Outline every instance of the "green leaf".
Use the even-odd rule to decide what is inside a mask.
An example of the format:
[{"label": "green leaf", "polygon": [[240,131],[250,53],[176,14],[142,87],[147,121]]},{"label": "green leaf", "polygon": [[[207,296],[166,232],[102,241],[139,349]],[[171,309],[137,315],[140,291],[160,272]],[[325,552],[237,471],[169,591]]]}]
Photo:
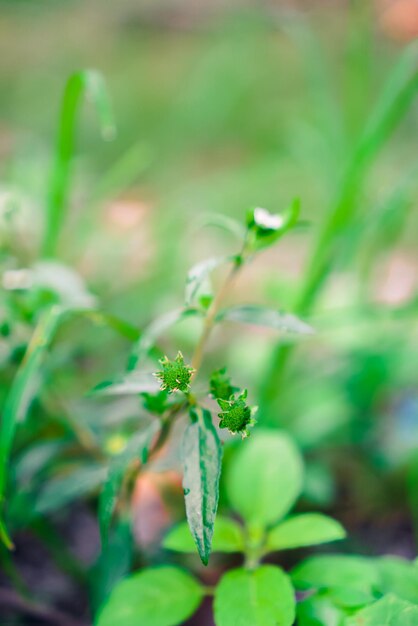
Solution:
[{"label": "green leaf", "polygon": [[[5,402],[0,428],[0,504],[3,500],[6,484],[6,473],[17,424],[24,416],[33,398],[36,386],[34,382],[39,370],[42,359],[54,335],[59,322],[64,311],[61,307],[53,306],[44,312],[39,321],[27,348],[25,356],[16,374]],[[6,538],[5,528],[1,535]]]},{"label": "green leaf", "polygon": [[415,563],[396,557],[382,557],[377,560],[377,565],[380,575],[381,580],[380,585],[380,590],[384,593],[392,593],[402,599],[413,603],[418,604],[418,568]]},{"label": "green leaf", "polygon": [[53,257],[56,250],[58,236],[64,219],[68,196],[71,173],[71,164],[75,149],[75,137],[77,114],[83,93],[93,102],[99,118],[103,139],[110,139],[114,137],[115,131],[111,109],[102,75],[95,71],[90,70],[74,73],[68,80],[64,92],[61,109],[57,143],[47,202],[47,213],[45,221],[46,227],[43,244],[43,257]]},{"label": "green leaf", "polygon": [[259,430],[254,433],[250,440],[240,447],[231,460],[226,475],[226,487],[227,495],[233,509],[239,513],[249,524],[267,526],[284,517],[293,505],[301,492],[303,479],[303,464],[302,459],[294,443],[285,434],[275,431]]},{"label": "green leaf", "polygon": [[159,382],[150,374],[140,373],[136,371],[128,373],[120,379],[112,381],[105,381],[98,384],[90,391],[89,395],[111,396],[120,395],[135,395],[146,392],[147,393],[156,393],[159,389]]},{"label": "green leaf", "polygon": [[341,608],[335,606],[327,595],[314,594],[316,595],[310,596],[298,603],[297,608],[297,622],[298,626],[340,626],[345,615]]},{"label": "green leaf", "polygon": [[328,556],[317,556],[306,559],[292,571],[292,581],[297,589],[306,589],[310,588],[319,589],[339,589],[347,587],[355,590],[357,589],[366,593],[372,593],[379,585],[379,572],[374,560],[365,557],[338,555],[332,555]]},{"label": "green leaf", "polygon": [[218,227],[230,233],[236,237],[239,241],[243,242],[245,238],[246,234],[246,228],[238,221],[222,214],[211,214],[204,222],[203,226],[213,226]]},{"label": "green leaf", "polygon": [[416,626],[418,623],[418,606],[400,599],[392,595],[387,595],[371,605],[362,609],[353,616],[346,618],[343,626]]},{"label": "green leaf", "polygon": [[143,570],[128,577],[116,585],[101,611],[94,625],[98,626],[174,626],[184,623],[197,609],[203,599],[203,590],[197,581],[187,573],[177,567],[163,566]]},{"label": "green leaf", "polygon": [[288,333],[308,335],[314,332],[311,326],[303,322],[293,315],[258,305],[240,305],[221,310],[216,317],[217,322],[228,321],[265,327]]},{"label": "green leaf", "polygon": [[264,565],[253,571],[238,569],[230,571],[223,576],[215,591],[214,610],[216,626],[290,626],[294,623],[295,615],[295,595],[289,577],[278,567],[270,565]]},{"label": "green leaf", "polygon": [[183,483],[187,520],[201,559],[204,564],[208,563],[219,496],[219,482],[222,459],[222,447],[212,421],[210,412],[204,409],[191,410],[191,416],[195,421],[188,426],[184,434],[182,445],[182,458],[184,474]]},{"label": "green leaf", "polygon": [[130,370],[134,370],[138,363],[147,356],[159,337],[172,326],[179,321],[189,316],[200,314],[196,309],[177,309],[155,319],[143,332],[139,339],[133,347],[130,357],[128,369]]},{"label": "green leaf", "polygon": [[113,461],[109,469],[99,500],[99,522],[102,545],[106,545],[110,526],[124,474],[128,466],[134,459],[138,459],[142,463],[146,462],[149,448],[155,435],[159,428],[159,423],[153,420],[144,431],[137,433],[132,437],[127,446]]},{"label": "green leaf", "polygon": [[[190,306],[195,301],[196,297],[206,283],[211,272],[222,264],[227,263],[230,259],[227,257],[220,257],[218,258],[212,258],[198,263],[189,270],[186,281],[185,296],[185,302],[186,306]],[[204,290],[205,295],[211,294],[211,289]]]},{"label": "green leaf", "polygon": [[[230,519],[218,515],[215,522],[211,548],[212,552],[223,552],[227,553],[240,552],[244,552],[244,537],[242,527],[236,522]],[[188,526],[186,522],[182,522],[172,529],[164,539],[163,546],[167,549],[186,553],[195,552],[196,546]]]},{"label": "green leaf", "polygon": [[35,505],[35,511],[40,514],[50,513],[69,504],[75,500],[90,494],[94,491],[102,484],[106,477],[106,467],[92,464],[75,468],[71,473],[60,476],[56,476],[46,483],[39,495]]},{"label": "green leaf", "polygon": [[267,546],[269,550],[280,550],[320,544],[343,539],[346,535],[345,531],[339,522],[327,516],[317,513],[308,513],[294,516],[287,519],[270,530],[267,536]]}]

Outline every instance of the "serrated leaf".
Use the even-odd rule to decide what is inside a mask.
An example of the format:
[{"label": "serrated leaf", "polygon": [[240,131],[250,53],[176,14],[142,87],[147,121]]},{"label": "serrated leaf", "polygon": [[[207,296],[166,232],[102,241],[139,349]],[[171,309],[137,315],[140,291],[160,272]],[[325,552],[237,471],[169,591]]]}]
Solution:
[{"label": "serrated leaf", "polygon": [[95,622],[95,626],[174,626],[184,623],[197,609],[203,599],[203,591],[199,583],[189,574],[179,568],[170,566],[163,566],[143,570],[128,577],[117,584],[111,593],[109,598],[100,612],[98,618]]},{"label": "serrated leaf", "polygon": [[283,433],[267,430],[257,430],[251,438],[243,445],[239,449],[232,458],[226,471],[226,492],[231,505],[249,524],[266,527],[284,517],[293,505],[301,492],[303,479],[303,464],[301,456],[293,442]]},{"label": "serrated leaf", "polygon": [[289,577],[278,567],[270,565],[264,565],[253,571],[245,569],[238,569],[227,572],[222,578],[215,591],[214,610],[216,626],[290,626],[294,623],[296,602],[294,592]]},{"label": "serrated leaf", "polygon": [[[217,515],[214,527],[211,550],[213,552],[223,552],[227,553],[240,552],[244,552],[244,540],[243,529],[238,523],[233,520]],[[196,551],[196,545],[189,528],[187,522],[182,522],[172,529],[164,539],[163,546],[167,549],[179,552],[190,553]]]},{"label": "serrated leaf", "polygon": [[113,459],[108,471],[99,500],[99,523],[102,545],[106,545],[108,539],[108,535],[120,488],[124,474],[128,466],[134,459],[138,459],[142,463],[146,462],[148,451],[153,439],[159,428],[159,423],[154,421],[142,432],[137,433],[132,437],[127,446],[118,456]]},{"label": "serrated leaf", "polygon": [[287,519],[277,525],[270,530],[267,536],[267,547],[270,551],[287,549],[320,544],[343,539],[346,535],[345,531],[341,524],[335,520],[322,514],[316,513],[307,513],[294,516]]},{"label": "serrated leaf", "polygon": [[113,381],[104,381],[95,386],[89,393],[89,395],[104,396],[127,395],[136,395],[142,393],[156,393],[159,389],[159,384],[155,377],[151,374],[145,374],[134,371],[128,373],[124,376]]},{"label": "serrated leaf", "polygon": [[187,520],[202,562],[206,565],[210,555],[213,532],[219,497],[219,482],[222,459],[222,447],[217,433],[213,425],[210,412],[204,409],[191,410],[191,415],[194,420],[187,428],[184,434],[182,443],[183,483]]},{"label": "serrated leaf", "polygon": [[314,332],[311,326],[302,321],[294,315],[257,305],[240,305],[221,310],[216,317],[217,322],[228,321],[265,327],[288,333],[308,335]]},{"label": "serrated leaf", "polygon": [[[220,257],[218,258],[211,258],[198,263],[190,269],[187,275],[185,291],[185,306],[191,306],[202,287],[208,279],[209,276],[212,271],[229,260],[229,257]],[[211,294],[211,291],[206,291],[205,295]]]},{"label": "serrated leaf", "polygon": [[418,623],[418,606],[400,599],[393,595],[387,595],[373,604],[358,611],[354,616],[348,617],[344,622],[344,626],[416,626]]}]

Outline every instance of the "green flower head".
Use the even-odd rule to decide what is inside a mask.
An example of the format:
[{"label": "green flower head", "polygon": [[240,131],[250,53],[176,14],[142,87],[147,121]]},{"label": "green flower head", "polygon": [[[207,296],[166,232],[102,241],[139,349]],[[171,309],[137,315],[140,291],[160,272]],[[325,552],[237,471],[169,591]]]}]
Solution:
[{"label": "green flower head", "polygon": [[162,382],[160,389],[163,391],[167,390],[170,394],[177,391],[187,392],[190,387],[191,379],[194,369],[185,363],[182,353],[179,351],[175,360],[172,361],[165,357],[159,361],[163,368],[154,375]]},{"label": "green flower head", "polygon": [[248,428],[255,424],[255,420],[253,417],[258,407],[251,407],[246,404],[247,391],[245,390],[236,398],[232,397],[228,400],[218,399],[218,404],[223,411],[217,415],[220,419],[219,428],[226,428],[233,434],[240,433],[243,439],[244,438],[249,436]]}]

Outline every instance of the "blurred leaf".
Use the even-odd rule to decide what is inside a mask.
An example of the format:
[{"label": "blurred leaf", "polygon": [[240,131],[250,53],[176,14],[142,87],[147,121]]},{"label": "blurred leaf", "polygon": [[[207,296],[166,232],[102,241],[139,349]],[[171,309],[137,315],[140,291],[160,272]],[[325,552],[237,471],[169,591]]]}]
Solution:
[{"label": "blurred leaf", "polygon": [[15,474],[18,481],[28,482],[37,474],[65,448],[69,444],[62,440],[51,440],[47,441],[41,441],[32,444],[30,448],[26,449],[15,461],[14,468]]},{"label": "blurred leaf", "polygon": [[90,395],[108,396],[121,395],[135,395],[146,392],[147,393],[156,393],[159,389],[159,384],[155,377],[150,374],[145,374],[135,371],[128,373],[123,377],[118,380],[101,382],[91,390]]},{"label": "blurred leaf", "polygon": [[143,332],[137,343],[133,347],[130,357],[128,369],[130,370],[134,370],[138,363],[145,358],[160,336],[173,325],[179,321],[191,315],[197,315],[200,313],[195,309],[177,309],[161,316],[155,319]]},{"label": "blurred leaf", "polygon": [[[223,552],[227,553],[234,552],[244,552],[244,537],[242,527],[236,522],[230,519],[217,515],[214,527],[211,549],[212,552]],[[164,539],[163,546],[167,549],[179,552],[194,553],[196,549],[196,545],[189,528],[186,522],[182,522],[172,529]]]},{"label": "blurred leaf", "polygon": [[64,92],[61,109],[57,143],[47,202],[46,227],[43,244],[43,257],[54,257],[58,237],[64,218],[64,214],[68,198],[72,159],[75,149],[75,137],[77,113],[82,95],[85,94],[88,99],[92,101],[98,114],[104,140],[113,138],[115,131],[111,110],[104,81],[100,73],[90,70],[74,73],[68,80]]},{"label": "blurred leaf", "polygon": [[300,200],[296,198],[291,203],[287,209],[281,213],[277,214],[272,214],[265,209],[261,208],[257,208],[250,212],[247,220],[247,224],[252,237],[249,238],[249,248],[255,250],[259,250],[271,246],[289,230],[296,225],[300,211]]},{"label": "blurred leaf", "polygon": [[63,312],[61,308],[54,306],[43,313],[30,341],[23,360],[16,374],[6,400],[0,427],[0,504],[3,500],[6,483],[6,475],[9,458],[18,421],[23,417],[33,397],[33,383],[38,371],[41,360],[53,337]]},{"label": "blurred leaf", "polygon": [[345,531],[339,522],[327,516],[317,513],[307,513],[290,517],[271,529],[267,536],[267,548],[270,550],[280,550],[320,544],[343,539],[346,535]]},{"label": "blurred leaf", "polygon": [[214,609],[216,626],[277,626],[290,626],[294,623],[296,603],[294,593],[289,577],[278,567],[270,565],[264,565],[253,571],[242,569],[231,570],[224,575],[218,585],[215,592]]},{"label": "blurred leaf", "polygon": [[289,511],[301,493],[303,478],[303,464],[302,459],[294,443],[285,434],[275,431],[259,430],[239,448],[230,461],[226,474],[226,487],[227,495],[232,507],[251,525],[264,527],[276,522]]},{"label": "blurred leaf", "polygon": [[46,482],[38,497],[34,506],[36,512],[40,514],[50,513],[69,504],[75,500],[86,496],[90,494],[94,491],[102,484],[106,477],[106,467],[100,465],[92,464],[76,467],[71,473],[61,476],[59,475]]},{"label": "blurred leaf", "polygon": [[137,433],[131,437],[127,446],[119,455],[114,458],[109,468],[108,472],[99,500],[99,522],[102,545],[106,545],[112,518],[123,478],[129,464],[136,459],[142,464],[146,462],[148,455],[149,448],[160,426],[158,421],[152,421],[145,430]]},{"label": "blurred leaf", "polygon": [[345,614],[341,608],[334,605],[327,595],[323,595],[315,594],[300,601],[297,605],[297,622],[298,626],[341,626]]},{"label": "blurred leaf", "polygon": [[62,101],[57,143],[47,202],[46,225],[43,244],[43,257],[51,257],[55,255],[58,236],[63,223],[68,196],[71,170],[71,163],[75,148],[75,138],[77,111],[83,94],[92,101],[98,114],[104,140],[113,138],[115,131],[111,110],[104,81],[100,73],[90,70],[74,73],[67,81]]},{"label": "blurred leaf", "polygon": [[347,618],[344,622],[343,626],[416,626],[418,623],[418,607],[408,602],[399,599],[391,595],[387,595],[371,605],[361,610],[353,616]]},{"label": "blurred leaf", "polygon": [[189,425],[184,433],[181,450],[184,475],[183,482],[187,520],[202,562],[207,565],[210,553],[219,495],[219,482],[222,459],[222,447],[212,421],[211,413],[205,409],[191,409],[191,416],[194,421]]},{"label": "blurred leaf", "polygon": [[310,326],[291,314],[281,312],[258,305],[238,305],[220,311],[217,316],[217,321],[229,321],[255,325],[270,328],[289,333],[304,334],[312,334],[314,331]]},{"label": "blurred leaf", "polygon": [[[227,257],[222,257],[218,258],[210,258],[195,265],[189,270],[186,281],[185,296],[185,302],[186,306],[190,306],[194,301],[197,295],[205,282],[212,271],[221,265],[227,263],[230,259]],[[208,292],[205,291],[206,296]]]},{"label": "blurred leaf", "polygon": [[100,612],[98,618],[95,622],[96,626],[131,626],[135,625],[152,626],[174,626],[184,623],[197,609],[201,602],[203,595],[203,590],[197,581],[190,575],[177,567],[167,566],[158,567],[145,569],[126,578],[117,584],[111,593],[109,598]]},{"label": "blurred leaf", "polygon": [[221,228],[226,231],[232,234],[239,240],[243,242],[245,238],[246,232],[246,228],[238,221],[225,215],[221,214],[211,214],[205,221],[204,226],[215,226]]},{"label": "blurred leaf", "polygon": [[129,573],[132,564],[133,556],[133,541],[131,528],[129,520],[121,519],[115,526],[109,534],[109,538],[105,546],[103,545],[97,560],[90,571],[90,592],[92,603],[93,611],[97,611],[107,598],[114,587],[121,579]]},{"label": "blurred leaf", "polygon": [[340,555],[311,556],[293,569],[292,574],[292,581],[297,589],[339,589],[347,587],[355,590],[357,589],[366,593],[370,593],[379,586],[379,574],[375,562],[371,559],[365,557]]},{"label": "blurred leaf", "polygon": [[382,557],[377,560],[377,565],[381,580],[379,587],[383,593],[389,593],[394,594],[402,599],[413,603],[418,604],[418,568],[413,562],[397,557]]}]

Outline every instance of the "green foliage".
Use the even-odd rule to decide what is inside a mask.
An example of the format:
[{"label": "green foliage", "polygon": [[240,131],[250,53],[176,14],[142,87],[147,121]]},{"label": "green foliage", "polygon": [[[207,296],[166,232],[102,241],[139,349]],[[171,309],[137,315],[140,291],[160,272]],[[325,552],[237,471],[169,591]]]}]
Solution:
[{"label": "green foliage", "polygon": [[285,516],[301,493],[303,477],[303,464],[299,453],[292,441],[284,434],[276,432],[258,430],[257,435],[253,437],[243,446],[232,460],[227,470],[226,483],[228,498],[234,508],[244,519],[249,525],[263,527],[273,523]]},{"label": "green foliage", "polygon": [[413,626],[418,623],[418,606],[412,604],[401,600],[393,595],[388,595],[369,606],[361,610],[353,616],[346,619],[344,623],[345,626]]},{"label": "green foliage", "polygon": [[213,372],[209,380],[210,392],[213,397],[218,400],[229,400],[239,389],[231,384],[231,379],[227,373],[226,367],[220,369]]},{"label": "green foliage", "polygon": [[[212,552],[245,552],[244,539],[244,529],[235,521],[217,514],[214,526],[211,548]],[[167,534],[162,545],[166,548],[178,552],[193,553],[196,546],[187,523],[180,523]]]},{"label": "green foliage", "polygon": [[233,626],[237,624],[245,624],[257,626],[292,626],[295,616],[295,598],[292,586],[288,577],[279,567],[265,565],[254,571],[243,569],[231,570],[223,576],[216,590],[214,605],[215,621],[217,626]]},{"label": "green foliage", "polygon": [[293,516],[280,523],[275,526],[268,532],[267,541],[268,549],[272,551],[300,547],[304,545],[314,545],[344,539],[346,535],[345,531],[341,525],[335,520],[319,513],[307,513]]},{"label": "green foliage", "polygon": [[131,626],[135,624],[143,624],[149,626],[175,626],[184,622],[198,608],[203,596],[203,590],[194,578],[179,568],[168,566],[163,566],[143,570],[126,578],[116,585],[102,609],[96,622],[96,626]]},{"label": "green foliage", "polygon": [[210,553],[219,496],[219,483],[222,459],[222,448],[216,431],[212,423],[211,415],[206,409],[201,410],[191,409],[192,423],[188,425],[183,437],[182,446],[182,458],[184,475],[183,482],[187,520],[202,562],[207,565]]}]

